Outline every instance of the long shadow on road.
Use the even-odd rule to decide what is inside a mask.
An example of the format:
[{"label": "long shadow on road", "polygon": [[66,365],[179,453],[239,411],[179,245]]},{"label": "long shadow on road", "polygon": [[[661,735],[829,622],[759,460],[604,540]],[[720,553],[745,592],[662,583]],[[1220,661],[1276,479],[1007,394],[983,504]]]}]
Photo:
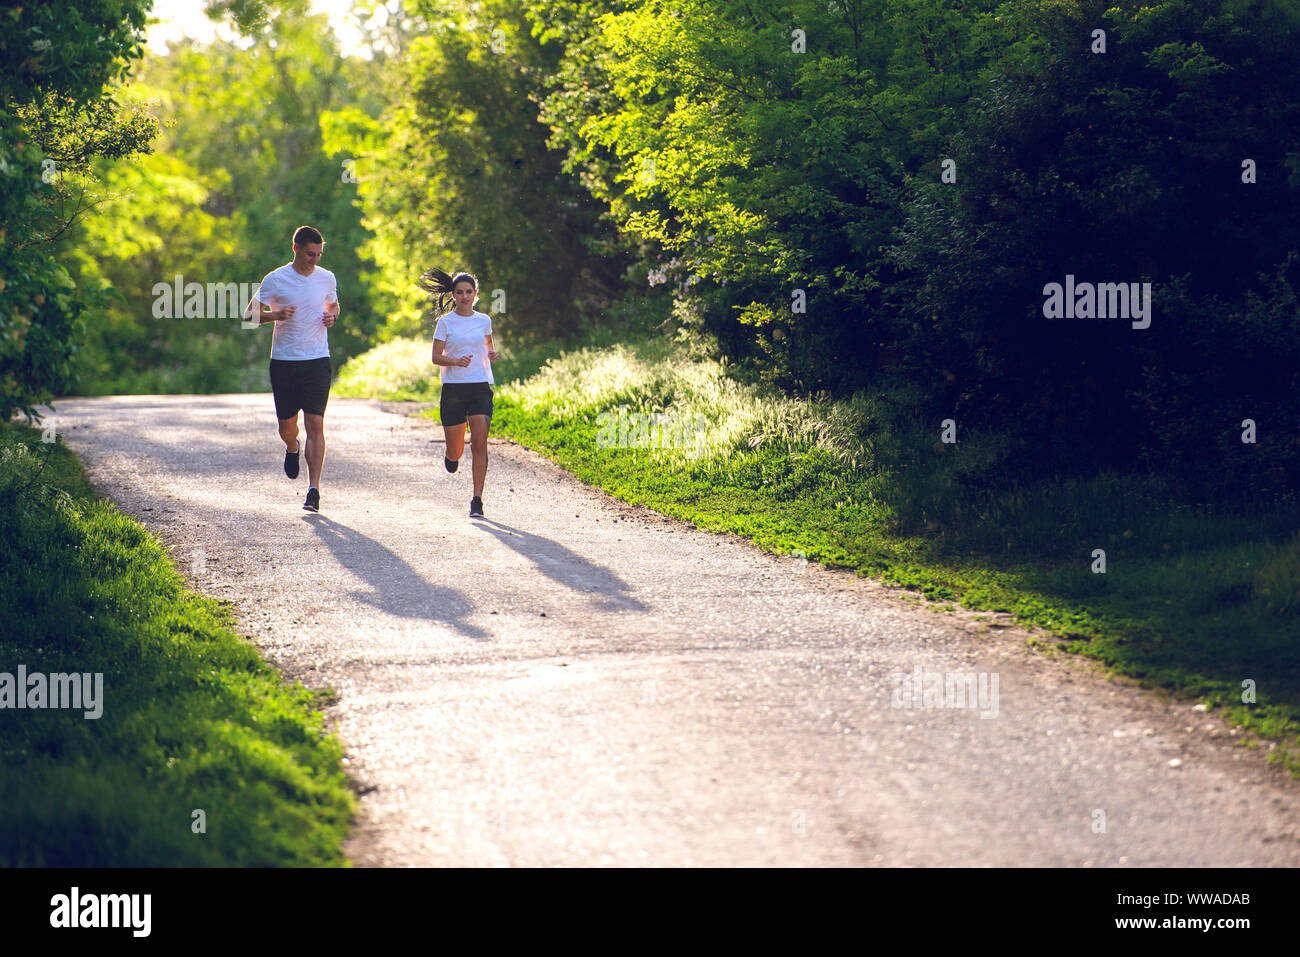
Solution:
[{"label": "long shadow on road", "polygon": [[392,615],[408,618],[420,618],[449,625],[462,635],[477,640],[488,640],[491,634],[465,620],[472,610],[470,602],[457,591],[430,583],[391,550],[351,528],[317,513],[302,517],[343,567],[371,586],[372,592],[354,591],[352,597]]},{"label": "long shadow on road", "polygon": [[645,611],[647,607],[629,594],[630,586],[607,568],[591,563],[566,547],[552,540],[487,519],[479,519],[476,524],[492,535],[502,544],[533,562],[536,569],[547,577],[576,591],[591,593],[599,598],[599,609]]}]

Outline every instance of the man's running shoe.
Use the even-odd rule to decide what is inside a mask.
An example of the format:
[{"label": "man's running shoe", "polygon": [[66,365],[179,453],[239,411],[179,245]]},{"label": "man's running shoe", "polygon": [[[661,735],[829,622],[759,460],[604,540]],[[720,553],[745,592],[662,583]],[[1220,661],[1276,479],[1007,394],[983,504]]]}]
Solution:
[{"label": "man's running shoe", "polygon": [[472,498],[470,505],[470,517],[480,518],[484,517],[482,502],[480,497],[476,496]]},{"label": "man's running shoe", "polygon": [[286,451],[284,462],[284,470],[287,477],[291,479],[296,479],[299,474],[299,458],[301,449],[292,452]]},{"label": "man's running shoe", "polygon": [[452,460],[444,456],[444,461],[446,469],[450,474],[456,472],[459,464],[458,460]]},{"label": "man's running shoe", "polygon": [[306,500],[303,506],[304,510],[315,512],[319,511],[320,498],[318,489],[314,487],[310,487],[307,492]]}]

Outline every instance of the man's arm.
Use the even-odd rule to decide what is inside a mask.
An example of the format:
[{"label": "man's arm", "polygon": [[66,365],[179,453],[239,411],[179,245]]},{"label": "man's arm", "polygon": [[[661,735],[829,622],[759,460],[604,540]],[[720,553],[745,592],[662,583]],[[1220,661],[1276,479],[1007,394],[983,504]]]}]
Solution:
[{"label": "man's arm", "polygon": [[276,311],[273,306],[266,305],[254,296],[244,310],[244,317],[246,321],[252,322],[254,316],[258,316],[258,323],[263,324],[274,321],[281,321],[291,318],[297,308],[292,305]]}]

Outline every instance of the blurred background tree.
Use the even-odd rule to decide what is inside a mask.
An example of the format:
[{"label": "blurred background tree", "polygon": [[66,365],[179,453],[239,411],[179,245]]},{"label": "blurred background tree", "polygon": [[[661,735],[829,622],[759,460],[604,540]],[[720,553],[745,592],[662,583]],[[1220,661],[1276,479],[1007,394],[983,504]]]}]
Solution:
[{"label": "blurred background tree", "polygon": [[117,200],[83,225],[70,258],[79,285],[104,290],[109,302],[91,325],[88,345],[77,360],[84,392],[242,391],[265,388],[269,339],[264,330],[242,330],[238,317],[156,318],[153,287],[181,275],[187,283],[257,283],[266,273],[292,259],[291,236],[299,225],[315,225],[327,239],[322,265],[336,273],[345,316],[331,332],[331,349],[337,361],[367,349],[382,319],[372,304],[361,249],[367,237],[356,193],[356,157],[323,135],[322,118],[337,109],[376,116],[381,108],[376,62],[342,57],[323,16],[307,16],[296,3],[286,4],[255,26],[247,48],[226,41],[146,55],[127,94],[136,102],[151,102],[165,125],[156,153],[148,162],[105,165],[102,176],[115,187]]}]

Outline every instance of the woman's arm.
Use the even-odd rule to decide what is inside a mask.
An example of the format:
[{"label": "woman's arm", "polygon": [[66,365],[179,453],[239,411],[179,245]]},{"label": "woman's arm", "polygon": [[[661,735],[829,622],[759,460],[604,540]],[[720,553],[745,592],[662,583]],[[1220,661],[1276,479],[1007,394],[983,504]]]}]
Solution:
[{"label": "woman's arm", "polygon": [[446,340],[435,339],[433,344],[432,357],[434,364],[441,366],[455,366],[468,367],[471,360],[470,356],[453,357],[445,355]]},{"label": "woman's arm", "polygon": [[485,334],[485,343],[487,350],[487,356],[490,362],[496,362],[500,355],[493,349],[492,334],[488,334]]}]

